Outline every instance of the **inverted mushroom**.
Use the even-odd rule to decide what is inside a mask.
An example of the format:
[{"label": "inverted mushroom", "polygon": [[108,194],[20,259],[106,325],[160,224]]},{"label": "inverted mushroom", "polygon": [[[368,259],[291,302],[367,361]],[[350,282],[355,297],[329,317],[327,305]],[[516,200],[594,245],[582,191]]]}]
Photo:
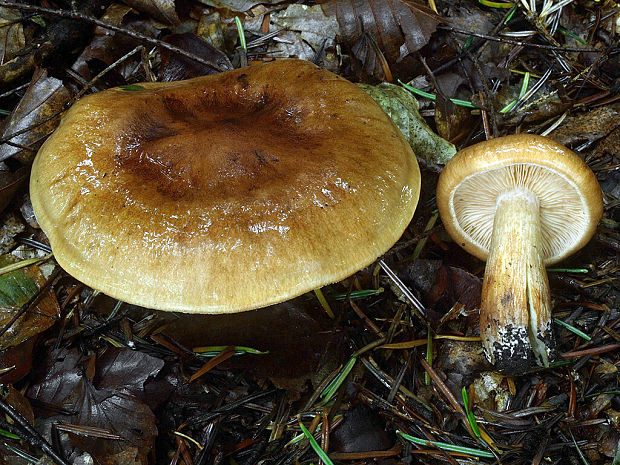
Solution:
[{"label": "inverted mushroom", "polygon": [[576,154],[550,139],[536,135],[522,134],[494,139],[471,146],[457,153],[441,173],[437,189],[438,207],[446,229],[459,245],[478,258],[486,261],[480,316],[480,334],[487,357],[501,372],[521,373],[536,364],[547,366],[552,339],[551,320],[551,299],[545,266],[558,262],[584,246],[592,236],[603,211],[601,190],[594,174]]},{"label": "inverted mushroom", "polygon": [[138,90],[111,89],[82,99],[65,114],[58,129],[42,146],[33,165],[30,189],[35,216],[48,237],[58,263],[77,279],[117,299],[156,309],[204,313],[236,312],[270,305],[342,279],[371,263],[398,239],[412,218],[419,195],[420,175],[415,156],[397,128],[373,100],[353,84],[306,61],[285,60],[180,82],[139,84]]}]

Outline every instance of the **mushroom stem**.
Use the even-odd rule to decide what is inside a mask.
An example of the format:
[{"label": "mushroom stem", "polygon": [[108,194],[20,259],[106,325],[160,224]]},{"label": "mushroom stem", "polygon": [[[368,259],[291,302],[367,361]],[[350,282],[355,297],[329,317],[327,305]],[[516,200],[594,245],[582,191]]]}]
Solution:
[{"label": "mushroom stem", "polygon": [[528,189],[514,189],[498,195],[490,249],[483,283],[480,322],[481,338],[488,358],[499,371],[514,373],[526,371],[536,363],[545,366],[549,364],[548,345],[552,341],[551,328],[551,302],[548,280],[542,255],[540,208],[537,196]]}]

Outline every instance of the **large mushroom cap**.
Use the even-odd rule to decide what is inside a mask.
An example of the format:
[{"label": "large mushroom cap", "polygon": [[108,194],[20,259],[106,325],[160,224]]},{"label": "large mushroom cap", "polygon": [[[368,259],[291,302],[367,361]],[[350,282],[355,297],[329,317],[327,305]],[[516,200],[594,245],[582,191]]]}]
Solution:
[{"label": "large mushroom cap", "polygon": [[489,140],[466,148],[458,152],[441,174],[437,190],[437,202],[445,226],[449,233],[466,251],[485,261],[488,256],[498,196],[503,192],[516,188],[522,188],[532,191],[540,202],[540,218],[542,230],[542,257],[547,265],[555,263],[584,246],[593,234],[602,214],[602,194],[594,174],[575,153],[548,138],[529,134],[521,134]]},{"label": "large mushroom cap", "polygon": [[48,236],[59,264],[77,279],[113,297],[150,308],[207,313],[242,311],[276,303],[345,277],[371,263],[397,240],[411,219],[419,197],[420,175],[414,155],[399,131],[377,105],[355,85],[306,61],[286,60],[181,82],[140,84],[140,90],[111,89],[82,99],[65,114],[60,126],[42,147],[33,165],[30,189],[32,202],[39,223]]}]

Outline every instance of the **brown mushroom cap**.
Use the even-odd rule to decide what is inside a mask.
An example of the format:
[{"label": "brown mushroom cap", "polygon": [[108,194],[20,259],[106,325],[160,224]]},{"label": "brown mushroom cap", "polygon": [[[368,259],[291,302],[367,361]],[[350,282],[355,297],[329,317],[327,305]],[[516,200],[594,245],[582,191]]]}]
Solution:
[{"label": "brown mushroom cap", "polygon": [[501,192],[520,187],[531,190],[540,201],[540,217],[542,229],[542,257],[547,265],[560,261],[585,245],[594,233],[603,211],[601,190],[593,173],[575,153],[546,137],[528,134],[520,134],[490,140],[460,150],[442,172],[437,189],[437,202],[445,226],[451,236],[467,251],[482,260],[486,260],[489,252],[497,198]]},{"label": "brown mushroom cap", "polygon": [[113,297],[150,308],[201,313],[233,312],[256,308],[283,301],[323,285],[340,280],[371,263],[400,237],[412,217],[419,196],[420,176],[415,157],[404,138],[377,104],[355,85],[306,61],[285,60],[180,82],[140,84],[141,90],[111,89],[82,99],[65,114],[59,127],[40,149],[32,169],[30,191],[36,217],[49,239],[59,264],[77,279]]}]

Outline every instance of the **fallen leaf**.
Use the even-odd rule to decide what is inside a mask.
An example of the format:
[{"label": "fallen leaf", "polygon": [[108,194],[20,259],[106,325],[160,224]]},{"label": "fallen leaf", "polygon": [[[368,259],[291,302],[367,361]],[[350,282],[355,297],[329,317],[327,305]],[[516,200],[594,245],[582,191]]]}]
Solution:
[{"label": "fallen leaf", "polygon": [[373,40],[389,64],[397,63],[409,55],[425,46],[439,23],[444,20],[426,6],[417,3],[398,0],[327,0],[320,4],[327,15],[336,17],[339,25],[339,39],[348,50],[355,50],[354,55],[367,75],[382,80],[385,76],[378,53],[372,46]]},{"label": "fallen leaf", "polygon": [[33,351],[37,337],[33,337],[23,342],[0,351],[0,383],[6,384],[10,383],[14,383],[21,379],[29,373],[33,364]]},{"label": "fallen leaf", "polygon": [[360,84],[360,87],[372,97],[390,117],[401,131],[411,146],[416,156],[433,163],[444,164],[448,162],[456,152],[454,145],[443,139],[433,132],[419,113],[419,106],[417,101],[411,93],[402,87],[387,83],[383,83],[377,86]]},{"label": "fallen leaf", "polygon": [[[92,358],[81,354],[74,349],[56,351],[50,354],[39,371],[39,378],[27,391],[28,396],[41,402],[65,410],[72,414],[56,414],[41,420],[40,427],[49,440],[54,424],[68,425],[68,444],[64,444],[64,450],[70,450],[69,444],[77,449],[72,454],[77,454],[81,450],[89,453],[97,463],[108,465],[147,464],[157,432],[154,415],[148,406],[137,396],[127,390],[127,385],[136,390],[151,374],[157,374],[158,370],[148,355],[140,353],[136,355],[122,354],[122,350],[113,352],[107,359],[103,359],[98,367],[96,361],[93,380],[87,375],[93,367]],[[105,373],[114,374],[113,379],[108,382],[103,379]],[[137,382],[131,379],[133,373],[137,374]],[[102,381],[99,386],[92,380]]]},{"label": "fallen leaf", "polygon": [[245,12],[249,10],[255,6],[259,4],[275,4],[280,3],[280,0],[198,0],[203,4],[211,6],[218,9],[227,9],[233,12]]},{"label": "fallen leaf", "polygon": [[[11,385],[5,386],[6,394],[3,400],[12,407],[19,412],[22,416],[30,425],[34,426],[34,415],[28,399],[19,391],[14,388]],[[13,450],[6,447],[7,444],[14,446],[18,446],[21,450],[25,450],[29,452],[34,452],[24,441],[19,444],[12,441],[7,441],[4,437],[0,441],[0,465],[28,465],[32,462],[28,462],[21,457]],[[42,459],[38,465],[47,465]]]},{"label": "fallen leaf", "polygon": [[425,300],[428,306],[443,313],[449,310],[458,302],[463,304],[465,310],[470,311],[478,309],[480,304],[482,285],[481,279],[461,268],[445,265],[440,261],[419,259],[405,265],[402,271],[405,280],[412,282],[415,286],[423,291]]},{"label": "fallen leaf", "polygon": [[[72,66],[72,68],[86,79],[90,79],[95,75],[137,47],[141,45],[140,41],[131,37],[100,27],[96,27],[91,42],[83,50]],[[140,18],[132,8],[126,5],[114,3],[106,9],[101,19],[109,24],[152,37],[156,37],[159,32],[151,22]],[[103,83],[109,86],[113,86],[125,84],[128,78],[134,76],[141,60],[140,53],[136,53],[105,74],[102,79]]]},{"label": "fallen leaf", "polygon": [[214,64],[211,67],[195,61],[166,49],[161,49],[160,53],[161,57],[160,81],[174,81],[183,80],[205,75],[215,74],[221,71],[217,70],[229,70],[233,69],[231,62],[225,54],[208,43],[199,37],[192,33],[185,33],[181,34],[172,34],[164,37],[164,41],[177,47],[200,57]]},{"label": "fallen leaf", "polygon": [[8,205],[17,191],[29,177],[29,170],[25,167],[23,167],[14,172],[9,170],[0,170],[0,211],[4,210]]},{"label": "fallen leaf", "polygon": [[483,372],[475,378],[474,383],[475,400],[477,404],[486,409],[501,412],[505,411],[509,408],[511,396],[505,380],[505,376],[497,372]]},{"label": "fallen leaf", "polygon": [[105,352],[96,359],[96,369],[93,384],[99,389],[109,388],[110,389],[123,389],[141,399],[144,399],[144,388],[145,384],[150,378],[154,378],[164,366],[164,361],[160,359],[141,352],[120,348],[108,348]]},{"label": "fallen leaf", "polygon": [[619,126],[608,134],[605,138],[598,143],[595,149],[595,154],[599,156],[604,154],[608,154],[612,155],[617,154],[618,147],[620,147],[620,126]]},{"label": "fallen leaf", "polygon": [[175,0],[123,0],[123,2],[138,11],[146,13],[159,21],[169,24],[174,25],[180,24],[180,21],[175,9]]},{"label": "fallen leaf", "polygon": [[435,368],[449,374],[445,382],[452,392],[460,392],[462,387],[471,384],[479,373],[483,371],[491,371],[492,367],[487,360],[482,349],[481,343],[477,342],[469,342],[445,340],[435,342],[438,346],[434,363]]},{"label": "fallen leaf", "polygon": [[25,47],[25,40],[22,23],[22,17],[18,10],[5,8],[0,6],[0,65],[3,65],[15,57],[19,51]]},{"label": "fallen leaf", "polygon": [[593,142],[605,137],[620,126],[620,111],[610,106],[602,106],[566,118],[558,128],[549,134],[549,137],[564,145],[569,146],[585,142]]},{"label": "fallen leaf", "polygon": [[30,425],[34,425],[35,421],[34,414],[31,406],[28,400],[21,392],[17,390],[12,386],[7,386],[8,391],[6,395],[3,400],[10,405],[17,411],[21,414],[23,418],[27,420]]},{"label": "fallen leaf", "polygon": [[[40,287],[46,282],[37,264],[0,275],[0,328],[4,328],[12,319],[17,311],[33,296],[38,292]],[[10,326],[6,332],[0,336],[0,349],[4,350],[9,347],[17,345],[44,331],[56,322],[59,316],[59,306],[53,291],[49,290],[35,304]],[[0,268],[18,261],[12,255],[2,255],[0,259]]]},{"label": "fallen leaf", "polygon": [[30,164],[36,155],[36,151],[46,138],[55,128],[59,122],[60,112],[71,97],[70,93],[59,79],[48,77],[46,69],[38,69],[33,76],[30,85],[20,101],[11,114],[2,132],[2,137],[6,137],[22,130],[29,129],[24,133],[11,138],[8,142],[0,145],[0,161],[12,157],[25,164]]},{"label": "fallen leaf", "polygon": [[[320,5],[314,5],[290,4],[283,11],[271,13],[270,18],[270,32],[281,30],[277,37],[277,40],[271,41],[266,53],[269,56],[291,56],[310,61],[314,60],[320,51],[333,51],[336,43],[336,38],[339,28],[336,18],[325,14]],[[338,67],[337,57],[335,53],[325,53],[320,57],[323,67],[332,71],[337,71]]]}]

